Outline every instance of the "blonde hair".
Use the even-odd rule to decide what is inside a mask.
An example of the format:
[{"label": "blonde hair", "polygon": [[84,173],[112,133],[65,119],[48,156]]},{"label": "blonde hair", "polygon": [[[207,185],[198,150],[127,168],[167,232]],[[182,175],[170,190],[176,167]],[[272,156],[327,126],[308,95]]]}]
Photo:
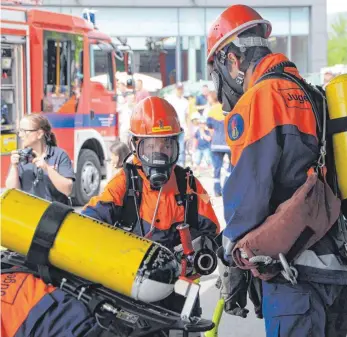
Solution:
[{"label": "blonde hair", "polygon": [[34,128],[37,129],[42,130],[44,131],[45,141],[47,145],[53,146],[57,146],[57,142],[55,134],[51,131],[52,127],[50,123],[46,117],[40,114],[38,114],[34,113],[34,114],[27,115],[22,118],[30,121],[34,124]]}]

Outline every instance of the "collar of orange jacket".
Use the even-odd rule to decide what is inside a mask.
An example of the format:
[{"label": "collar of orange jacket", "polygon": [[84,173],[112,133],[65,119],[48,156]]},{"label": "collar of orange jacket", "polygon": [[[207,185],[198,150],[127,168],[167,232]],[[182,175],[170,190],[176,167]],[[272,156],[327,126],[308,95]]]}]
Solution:
[{"label": "collar of orange jacket", "polygon": [[[285,55],[276,53],[278,54],[269,54],[264,57],[256,66],[251,77],[248,88],[249,89],[254,86],[256,81],[262,76],[270,69],[275,66],[283,62],[288,62],[289,60]],[[297,69],[292,67],[286,67],[284,71],[289,72],[296,76],[300,78],[300,76]]]}]

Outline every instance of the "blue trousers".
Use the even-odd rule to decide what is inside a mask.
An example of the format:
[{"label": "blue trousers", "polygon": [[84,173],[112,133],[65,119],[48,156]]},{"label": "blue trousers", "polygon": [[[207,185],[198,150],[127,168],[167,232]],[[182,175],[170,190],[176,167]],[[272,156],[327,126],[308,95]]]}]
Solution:
[{"label": "blue trousers", "polygon": [[228,170],[227,170],[230,175],[231,169],[231,156],[230,152],[222,152],[212,151],[211,154],[212,158],[212,162],[214,170],[214,192],[217,194],[221,194],[222,190],[221,185],[221,169],[223,165],[223,160],[225,155],[228,155],[229,163]]},{"label": "blue trousers", "polygon": [[327,285],[310,282],[303,283],[293,286],[288,283],[284,284],[263,282],[263,311],[267,337],[347,337],[347,286]]},{"label": "blue trousers", "polygon": [[201,150],[200,149],[196,149],[193,155],[194,163],[194,164],[198,166],[200,165],[203,158],[204,158],[207,164],[210,165],[211,161],[211,152],[209,148]]}]

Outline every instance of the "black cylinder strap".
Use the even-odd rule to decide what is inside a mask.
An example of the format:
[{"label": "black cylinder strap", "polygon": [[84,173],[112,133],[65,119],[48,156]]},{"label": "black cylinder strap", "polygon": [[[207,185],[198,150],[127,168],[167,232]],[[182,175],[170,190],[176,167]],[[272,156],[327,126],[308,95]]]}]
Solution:
[{"label": "black cylinder strap", "polygon": [[34,234],[26,259],[26,261],[30,266],[30,264],[39,266],[40,275],[42,270],[46,275],[42,275],[48,282],[47,277],[50,277],[46,273],[49,263],[49,252],[53,245],[57,234],[64,220],[69,213],[73,211],[73,208],[61,203],[57,202],[52,202],[47,208],[43,214],[39,222]]}]

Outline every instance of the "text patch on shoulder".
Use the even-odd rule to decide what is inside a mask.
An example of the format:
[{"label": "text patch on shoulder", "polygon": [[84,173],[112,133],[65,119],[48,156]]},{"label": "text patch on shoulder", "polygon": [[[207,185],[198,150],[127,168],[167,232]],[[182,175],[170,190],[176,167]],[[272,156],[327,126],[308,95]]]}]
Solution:
[{"label": "text patch on shoulder", "polygon": [[282,96],[287,107],[289,108],[310,109],[311,107],[310,103],[308,98],[302,90],[293,88],[290,88],[286,89],[280,89],[279,91]]}]

